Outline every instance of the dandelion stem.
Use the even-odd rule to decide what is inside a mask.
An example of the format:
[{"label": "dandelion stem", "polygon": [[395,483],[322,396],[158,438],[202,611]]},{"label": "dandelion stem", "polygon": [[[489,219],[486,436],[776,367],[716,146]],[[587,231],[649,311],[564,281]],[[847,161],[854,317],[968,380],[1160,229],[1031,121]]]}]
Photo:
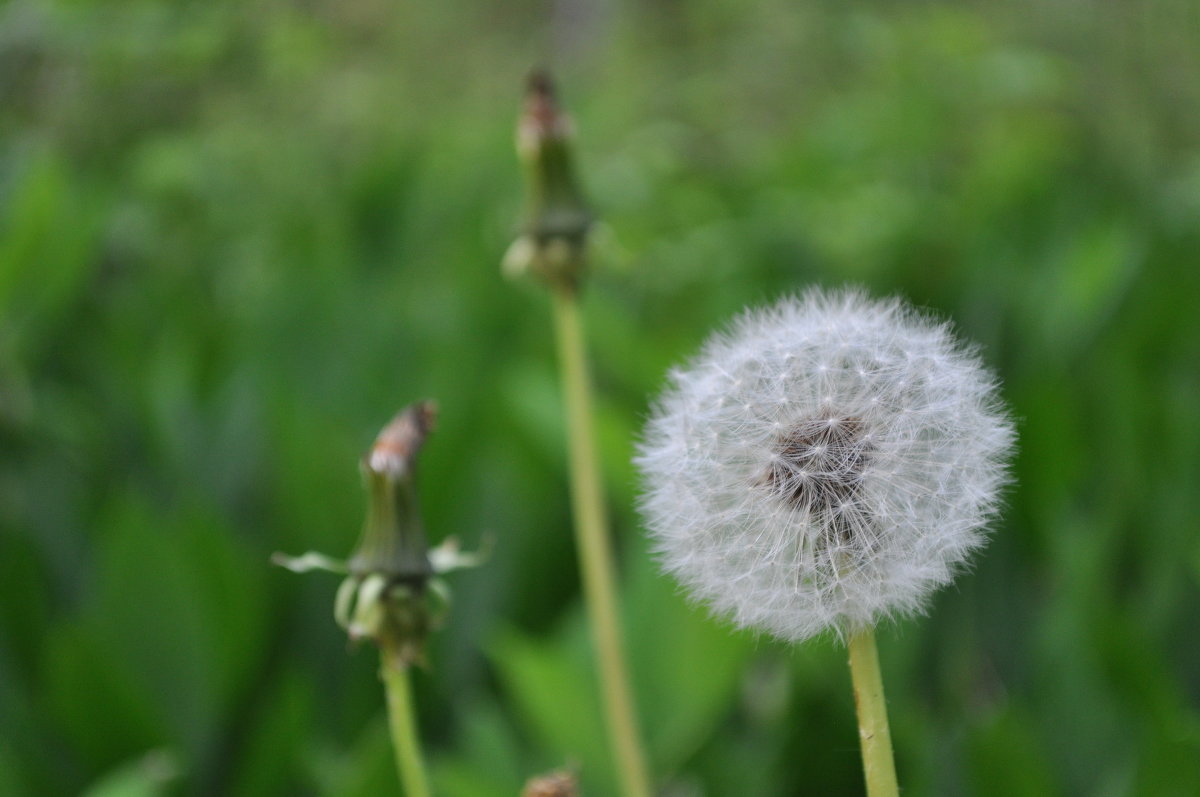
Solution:
[{"label": "dandelion stem", "polygon": [[594,438],[591,393],[577,294],[572,288],[554,289],[555,319],[568,429],[573,513],[584,593],[592,631],[611,745],[614,752],[624,795],[628,797],[648,797],[651,793],[622,645],[616,601],[615,572]]},{"label": "dandelion stem", "polygon": [[381,678],[384,682],[388,706],[389,724],[399,777],[403,787],[405,797],[430,797],[430,790],[419,743],[409,673],[410,665],[403,660],[389,634],[384,634],[380,640],[381,664]]},{"label": "dandelion stem", "polygon": [[884,694],[874,631],[873,627],[867,627],[852,634],[849,643],[849,657],[858,721],[867,797],[898,797],[898,788]]}]

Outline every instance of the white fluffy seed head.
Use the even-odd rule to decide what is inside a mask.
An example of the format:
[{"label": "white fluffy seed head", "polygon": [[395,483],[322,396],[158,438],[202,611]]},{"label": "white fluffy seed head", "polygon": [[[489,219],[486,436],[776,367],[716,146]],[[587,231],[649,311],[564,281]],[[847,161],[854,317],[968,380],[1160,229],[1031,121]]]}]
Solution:
[{"label": "white fluffy seed head", "polygon": [[674,370],[647,426],[637,460],[645,484],[641,507],[663,565],[699,600],[740,625],[796,642],[830,629],[841,636],[889,617],[920,611],[929,594],[946,583],[984,541],[985,525],[996,510],[1015,434],[1000,401],[995,377],[983,366],[973,347],[956,342],[948,325],[925,317],[898,300],[874,301],[855,289],[829,293],[816,290],[740,316],[727,333],[715,334],[686,369]]}]

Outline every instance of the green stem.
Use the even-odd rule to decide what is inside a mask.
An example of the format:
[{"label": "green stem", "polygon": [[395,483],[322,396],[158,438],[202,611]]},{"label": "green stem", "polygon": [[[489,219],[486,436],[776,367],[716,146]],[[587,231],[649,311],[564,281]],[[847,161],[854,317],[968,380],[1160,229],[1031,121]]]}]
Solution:
[{"label": "green stem", "polygon": [[554,289],[555,318],[568,427],[572,502],[582,580],[599,671],[611,746],[614,752],[625,797],[649,797],[651,791],[622,646],[616,602],[615,573],[593,431],[591,392],[577,295],[572,289]]},{"label": "green stem", "polygon": [[381,640],[381,678],[384,682],[388,706],[389,724],[399,777],[404,789],[404,797],[430,797],[430,790],[423,762],[417,730],[409,673],[409,665],[402,660],[394,644],[390,643],[385,635]]},{"label": "green stem", "polygon": [[849,657],[858,721],[867,797],[898,797],[898,788],[879,661],[873,628],[868,627],[853,634],[849,641]]}]

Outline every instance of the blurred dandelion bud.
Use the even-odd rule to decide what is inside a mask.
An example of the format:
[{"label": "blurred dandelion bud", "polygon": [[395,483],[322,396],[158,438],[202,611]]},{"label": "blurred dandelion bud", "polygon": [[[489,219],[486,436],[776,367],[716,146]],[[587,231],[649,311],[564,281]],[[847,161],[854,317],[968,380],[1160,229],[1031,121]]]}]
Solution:
[{"label": "blurred dandelion bud", "polygon": [[562,770],[530,779],[525,785],[521,793],[521,797],[579,797],[580,793],[577,775],[571,770]]},{"label": "blurred dandelion bud", "polygon": [[313,552],[295,559],[276,554],[273,561],[297,572],[320,569],[347,574],[336,597],[335,617],[353,640],[370,639],[393,651],[403,666],[424,660],[424,639],[441,620],[449,600],[449,591],[437,576],[448,571],[479,564],[480,556],[461,553],[453,537],[434,550],[429,550],[420,514],[415,482],[416,458],[436,422],[437,408],[433,402],[424,400],[402,410],[380,433],[360,465],[368,492],[368,511],[359,543],[345,564]]},{"label": "blurred dandelion bud", "polygon": [[526,206],[518,237],[510,247],[503,260],[503,270],[508,276],[518,277],[531,273],[558,289],[574,290],[582,279],[588,234],[593,221],[575,176],[570,145],[573,129],[570,119],[560,108],[552,80],[548,72],[536,70],[529,77],[523,111],[518,122],[516,136],[517,151],[526,173]]},{"label": "blurred dandelion bud", "polygon": [[887,617],[919,612],[930,593],[948,582],[985,539],[985,526],[996,510],[1015,431],[1000,401],[995,377],[983,366],[973,347],[957,342],[948,325],[926,317],[896,299],[876,301],[853,289],[830,293],[814,291],[741,316],[727,332],[713,336],[687,368],[674,371],[646,429],[637,460],[646,490],[640,504],[662,563],[696,598],[740,625],[796,642],[829,630],[844,638]]}]

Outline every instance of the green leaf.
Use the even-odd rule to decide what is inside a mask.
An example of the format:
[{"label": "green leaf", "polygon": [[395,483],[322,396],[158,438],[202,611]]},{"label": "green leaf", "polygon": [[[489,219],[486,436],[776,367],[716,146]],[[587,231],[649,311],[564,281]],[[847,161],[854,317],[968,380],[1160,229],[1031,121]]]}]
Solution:
[{"label": "green leaf", "polygon": [[[268,576],[268,565],[238,548],[232,537],[198,511],[175,516],[157,514],[139,500],[115,498],[101,534],[96,588],[84,605],[79,631],[94,643],[91,653],[106,663],[111,677],[138,696],[132,703],[153,714],[152,725],[170,729],[170,741],[180,744],[190,760],[200,761],[219,731],[224,712],[233,708],[266,642],[263,582]],[[87,669],[87,662],[71,654],[69,666]],[[80,695],[84,705],[104,695]]]},{"label": "green leaf", "polygon": [[50,154],[30,159],[7,196],[0,194],[0,329],[27,341],[37,339],[37,333],[66,307],[83,288],[92,263],[98,228],[93,211],[77,185],[73,185],[65,164]]},{"label": "green leaf", "polygon": [[103,776],[83,792],[83,797],[161,797],[169,793],[168,786],[179,776],[178,765],[170,752],[155,749],[136,760],[122,765],[115,770]]},{"label": "green leaf", "polygon": [[687,603],[674,582],[659,571],[646,551],[638,550],[629,560],[634,572],[626,598],[627,636],[640,716],[657,772],[672,772],[683,764],[715,731],[734,702],[755,643],[752,634],[739,631],[727,623],[711,618],[703,607]]},{"label": "green leaf", "polygon": [[568,763],[577,763],[587,790],[604,794],[615,793],[615,782],[599,700],[597,676],[590,660],[581,622],[577,614],[563,628],[555,638],[547,642],[538,641],[512,631],[500,635],[490,646],[490,656],[513,703],[516,714],[534,737],[543,756],[537,763],[537,771],[546,770]]},{"label": "green leaf", "polygon": [[436,793],[460,797],[488,797],[517,794],[528,773],[523,773],[515,732],[497,704],[490,702],[466,707],[458,742],[452,754],[441,756],[433,762],[432,776]]},{"label": "green leaf", "polygon": [[316,724],[314,709],[314,683],[290,668],[285,670],[275,670],[265,690],[254,694],[252,711],[235,764],[237,768],[229,795],[291,794],[303,791],[311,785],[297,782],[298,772],[293,762],[307,759],[312,752],[309,746],[311,733]]},{"label": "green leaf", "polygon": [[[172,742],[167,720],[158,704],[158,695],[146,689],[146,685],[130,667],[123,654],[97,642],[94,629],[77,623],[52,626],[44,641],[44,666],[42,672],[46,693],[46,713],[73,753],[91,771],[109,768],[139,751]],[[103,731],[96,726],[96,717],[106,718]]]},{"label": "green leaf", "polygon": [[974,730],[968,742],[972,793],[984,797],[991,795],[1009,797],[1038,797],[1063,793],[1062,785],[1056,782],[1048,752],[1039,736],[1036,722],[1031,722],[1019,708],[1009,705]]}]

